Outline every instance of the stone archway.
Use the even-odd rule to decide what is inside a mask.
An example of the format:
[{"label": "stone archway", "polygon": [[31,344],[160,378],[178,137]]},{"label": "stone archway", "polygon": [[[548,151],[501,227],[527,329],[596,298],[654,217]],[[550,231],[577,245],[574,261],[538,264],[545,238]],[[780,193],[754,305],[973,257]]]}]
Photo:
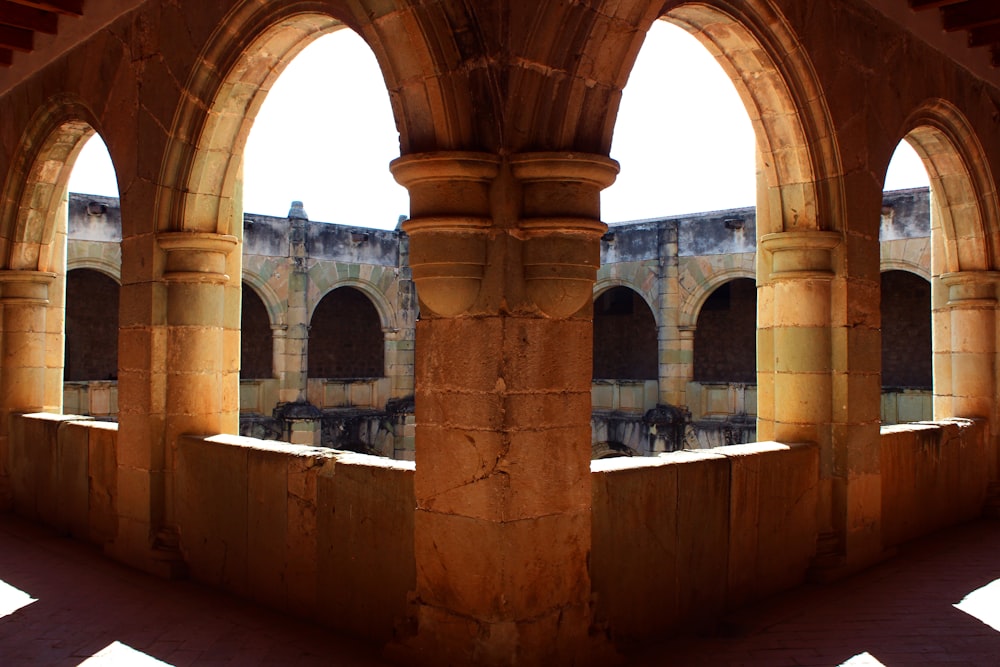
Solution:
[{"label": "stone archway", "polygon": [[960,110],[946,100],[934,99],[924,104],[908,118],[904,138],[915,150],[928,172],[931,195],[931,271],[933,328],[940,333],[933,338],[934,418],[939,419],[956,416],[989,418],[995,430],[998,417],[998,407],[992,397],[996,386],[997,346],[997,260],[1000,255],[1000,213],[993,178],[981,144],[971,126]]}]

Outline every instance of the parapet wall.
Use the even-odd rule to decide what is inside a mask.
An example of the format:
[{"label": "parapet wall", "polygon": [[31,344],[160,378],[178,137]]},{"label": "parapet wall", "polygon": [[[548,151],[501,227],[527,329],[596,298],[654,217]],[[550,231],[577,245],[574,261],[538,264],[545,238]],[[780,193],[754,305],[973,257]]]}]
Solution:
[{"label": "parapet wall", "polygon": [[912,423],[882,428],[880,465],[882,490],[883,546],[890,547],[941,528],[977,517],[982,513],[993,466],[993,448],[990,443],[988,423],[984,420],[956,419],[933,422]]},{"label": "parapet wall", "polygon": [[[414,463],[235,436],[181,437],[177,448],[172,490],[180,556],[192,578],[286,612],[379,641],[388,641],[415,585],[414,536]],[[816,552],[819,455],[816,445],[763,442],[705,450],[672,452],[655,457],[610,459],[592,462],[592,540],[590,570],[598,622],[606,624],[617,643],[642,641],[713,624],[724,612],[804,582]],[[114,541],[118,523],[117,424],[49,414],[13,415],[8,455],[13,506],[18,513],[100,546]],[[880,444],[882,541],[886,548],[981,514],[993,463],[987,422],[979,420],[956,420],[883,428]]]},{"label": "parapet wall", "polygon": [[176,481],[176,514],[181,552],[193,578],[299,616],[314,618],[332,626],[377,640],[388,641],[395,619],[403,617],[407,592],[415,587],[413,544],[413,463],[235,436],[183,437],[178,446]]},{"label": "parapet wall", "polygon": [[786,445],[765,442],[707,450],[670,452],[654,458],[616,458],[592,462],[593,506],[593,541],[590,571],[600,619],[608,624],[616,641],[649,639],[667,631],[702,626],[729,608],[802,583],[816,548],[819,453],[815,445]]}]

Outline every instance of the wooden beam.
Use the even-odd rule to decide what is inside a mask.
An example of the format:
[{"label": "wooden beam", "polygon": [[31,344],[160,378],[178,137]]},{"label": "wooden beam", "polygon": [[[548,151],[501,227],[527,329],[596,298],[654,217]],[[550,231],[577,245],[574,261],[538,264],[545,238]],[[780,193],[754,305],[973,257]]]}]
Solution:
[{"label": "wooden beam", "polygon": [[1000,24],[976,28],[969,31],[968,45],[971,47],[978,47],[993,44],[1000,44]]},{"label": "wooden beam", "polygon": [[29,7],[5,0],[0,0],[0,24],[4,24],[48,34],[56,34],[58,25],[58,16],[53,13]]},{"label": "wooden beam", "polygon": [[0,48],[0,66],[7,67],[11,66],[13,62],[13,52],[8,49]]},{"label": "wooden beam", "polygon": [[944,30],[950,32],[975,28],[1000,23],[1000,4],[995,0],[968,0],[953,6],[943,7],[941,11]]},{"label": "wooden beam", "polygon": [[965,0],[909,0],[910,8],[915,11],[919,11],[931,9],[935,9],[950,5],[957,4]]},{"label": "wooden beam", "polygon": [[34,34],[32,31],[0,24],[0,48],[5,48],[16,51],[29,52],[34,48],[33,41]]},{"label": "wooden beam", "polygon": [[9,0],[19,5],[70,16],[82,16],[83,10],[83,0]]}]

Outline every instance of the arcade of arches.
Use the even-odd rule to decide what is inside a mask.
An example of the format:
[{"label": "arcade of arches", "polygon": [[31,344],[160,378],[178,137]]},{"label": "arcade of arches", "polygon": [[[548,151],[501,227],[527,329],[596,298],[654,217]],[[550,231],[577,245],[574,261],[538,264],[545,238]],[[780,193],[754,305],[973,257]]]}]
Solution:
[{"label": "arcade of arches", "polygon": [[[0,505],[100,545],[108,556],[162,576],[186,576],[385,645],[386,656],[401,664],[614,664],[635,643],[710,624],[728,610],[814,578],[833,579],[881,560],[907,539],[982,513],[997,496],[997,304],[1000,75],[982,51],[957,46],[902,0],[749,0],[486,3],[469,2],[90,0],[37,47],[0,58]],[[377,57],[399,129],[400,157],[387,167],[410,195],[405,271],[377,237],[311,225],[293,210],[283,234],[249,233],[242,209],[242,148],[259,105],[282,68],[314,37],[340,28],[359,32]],[[600,195],[622,167],[608,157],[621,92],[650,24],[661,18],[685,27],[713,53],[744,99],[757,136],[758,198],[754,214],[695,227],[678,218],[610,229],[601,222]],[[323,314],[323,294],[359,311],[380,335],[383,371],[368,395],[413,397],[414,462],[312,447],[309,373],[310,319]],[[119,261],[117,425],[64,414],[64,372],[80,361],[63,336],[73,321],[69,268],[109,274]],[[757,443],[592,462],[593,414],[604,400],[612,413],[650,401],[649,433],[666,442],[685,424],[677,406],[755,405]],[[882,347],[886,294],[898,288],[916,302],[913,288],[885,270],[914,273],[929,284],[930,325],[912,324],[913,340],[931,341],[931,422],[881,427],[883,371],[897,363]],[[115,164],[121,197],[119,243],[88,258],[68,245],[67,176],[85,138],[100,131]],[[246,280],[269,313],[277,402],[286,405],[290,444],[240,436],[241,294]],[[693,378],[701,313],[746,310],[746,278],[756,281],[756,385],[738,397]],[[911,238],[881,195],[888,160],[901,139],[912,144],[931,176],[929,233]],[[636,348],[651,346],[645,307],[655,321],[657,369],[623,356],[614,370],[640,377],[594,381],[594,328],[628,316],[643,330]],[[369,254],[352,267],[316,255],[339,247]],[[900,392],[926,389],[926,370],[898,379]],[[418,311],[412,339],[393,313]],[[274,306],[281,283],[288,298],[282,322]],[[333,355],[322,372],[344,367]]]}]

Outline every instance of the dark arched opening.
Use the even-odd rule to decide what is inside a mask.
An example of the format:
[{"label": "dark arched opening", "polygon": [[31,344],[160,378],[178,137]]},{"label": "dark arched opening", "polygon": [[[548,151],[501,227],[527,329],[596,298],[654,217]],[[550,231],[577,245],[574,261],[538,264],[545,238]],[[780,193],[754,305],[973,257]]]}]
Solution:
[{"label": "dark arched opening", "polygon": [[90,269],[75,269],[68,272],[66,278],[65,349],[64,381],[93,381],[117,379],[118,369],[117,347],[119,315],[119,285],[115,280],[98,271]]},{"label": "dark arched opening", "polygon": [[273,342],[269,316],[265,305],[252,287],[244,282],[242,290],[241,331],[241,358],[240,375],[241,379],[261,379],[273,377]]},{"label": "dark arched opening", "polygon": [[346,287],[333,290],[324,297],[317,306],[312,317],[309,334],[308,369],[310,378],[350,379],[382,377],[384,373],[384,344],[381,324],[378,312],[368,297],[358,289]]},{"label": "dark arched opening", "polygon": [[615,287],[599,295],[594,303],[593,378],[601,379],[656,380],[658,375],[658,350],[656,321],[649,307],[639,294],[626,287]]},{"label": "dark arched opening", "polygon": [[694,341],[694,381],[756,384],[756,288],[754,280],[742,278],[722,284],[710,294],[704,303],[698,316]]},{"label": "dark arched opening", "polygon": [[919,276],[905,271],[894,270],[881,273],[881,331],[882,389],[932,389],[931,290],[930,282]]}]

